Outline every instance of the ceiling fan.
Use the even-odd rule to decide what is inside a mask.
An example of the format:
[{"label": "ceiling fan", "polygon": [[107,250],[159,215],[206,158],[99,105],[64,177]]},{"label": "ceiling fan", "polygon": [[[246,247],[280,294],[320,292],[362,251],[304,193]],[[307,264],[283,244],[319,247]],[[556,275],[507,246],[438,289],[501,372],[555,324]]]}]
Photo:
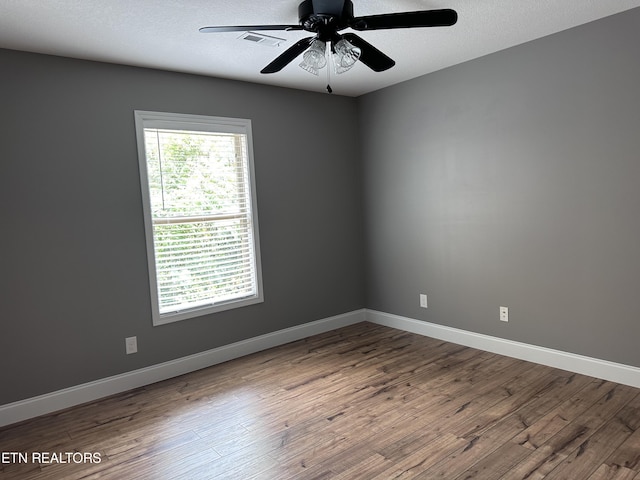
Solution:
[{"label": "ceiling fan", "polygon": [[198,30],[204,33],[273,30],[289,31],[304,30],[316,35],[301,39],[261,70],[262,74],[277,73],[304,52],[303,61],[300,66],[311,73],[318,75],[318,70],[326,66],[326,44],[329,43],[335,66],[336,73],[342,73],[350,69],[358,60],[376,72],[382,72],[394,66],[395,61],[354,33],[338,33],[348,28],[359,31],[421,27],[451,26],[457,22],[457,13],[450,9],[416,11],[355,17],[353,11],[353,4],[351,0],[305,0],[298,6],[299,24],[290,25],[207,26]]}]

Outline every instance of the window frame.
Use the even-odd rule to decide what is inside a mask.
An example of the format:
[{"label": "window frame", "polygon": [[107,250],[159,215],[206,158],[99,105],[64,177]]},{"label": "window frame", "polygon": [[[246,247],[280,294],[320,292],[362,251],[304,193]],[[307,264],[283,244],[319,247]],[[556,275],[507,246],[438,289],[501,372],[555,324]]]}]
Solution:
[{"label": "window frame", "polygon": [[[151,300],[152,320],[154,326],[175,322],[263,302],[262,278],[256,189],[251,121],[247,119],[136,110],[134,112],[144,223]],[[152,209],[145,140],[145,128],[222,133],[242,134],[246,136],[247,172],[250,199],[248,203],[250,210],[248,216],[251,227],[256,292],[249,296],[225,300],[197,307],[187,308],[173,312],[161,313],[158,288]]]}]

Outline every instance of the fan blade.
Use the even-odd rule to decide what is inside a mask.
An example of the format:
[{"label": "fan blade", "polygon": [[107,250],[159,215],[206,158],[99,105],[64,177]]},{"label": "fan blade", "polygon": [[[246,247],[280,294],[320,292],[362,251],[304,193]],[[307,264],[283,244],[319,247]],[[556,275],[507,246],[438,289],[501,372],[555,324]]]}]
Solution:
[{"label": "fan blade", "polygon": [[289,48],[264,68],[261,71],[262,74],[275,73],[279,71],[291,62],[309,47],[312,42],[316,37],[309,37],[302,39]]},{"label": "fan blade", "polygon": [[350,23],[351,28],[358,31],[371,30],[402,28],[425,27],[448,26],[454,25],[457,21],[457,15],[456,11],[449,9],[421,11],[376,15],[359,17],[355,17]]},{"label": "fan blade", "polygon": [[360,61],[375,72],[381,72],[389,69],[395,65],[395,61],[357,35],[352,33],[346,33],[341,36],[346,39],[361,50]]},{"label": "fan blade", "polygon": [[202,33],[221,33],[226,32],[249,31],[272,30],[282,30],[286,31],[297,30],[303,30],[302,26],[298,25],[252,25],[250,26],[213,26],[203,27],[198,30]]}]

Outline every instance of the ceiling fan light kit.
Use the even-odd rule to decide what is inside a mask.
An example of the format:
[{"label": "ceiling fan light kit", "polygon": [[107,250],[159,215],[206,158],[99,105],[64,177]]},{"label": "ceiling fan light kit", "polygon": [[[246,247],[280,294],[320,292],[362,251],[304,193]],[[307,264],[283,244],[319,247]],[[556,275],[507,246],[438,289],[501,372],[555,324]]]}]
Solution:
[{"label": "ceiling fan light kit", "polygon": [[334,47],[335,51],[333,55],[336,74],[340,74],[345,72],[352,68],[358,60],[361,54],[360,48],[356,47],[347,40],[343,38],[341,38]]},{"label": "ceiling fan light kit", "polygon": [[338,33],[348,28],[358,31],[426,27],[453,26],[457,21],[457,13],[452,9],[427,10],[354,17],[352,0],[304,0],[298,7],[299,24],[281,25],[213,26],[200,28],[200,32],[213,33],[272,30],[289,31],[303,30],[314,34],[295,43],[263,69],[260,73],[267,74],[279,72],[300,55],[304,53],[300,67],[315,75],[326,65],[327,44],[329,44],[336,73],[342,73],[350,69],[358,60],[375,72],[381,72],[387,70],[395,65],[395,61],[354,33]]},{"label": "ceiling fan light kit", "polygon": [[326,50],[326,43],[320,39],[316,38],[308,49],[303,53],[303,62],[299,64],[302,69],[317,76],[319,75],[319,70],[323,68],[327,63],[325,54]]}]

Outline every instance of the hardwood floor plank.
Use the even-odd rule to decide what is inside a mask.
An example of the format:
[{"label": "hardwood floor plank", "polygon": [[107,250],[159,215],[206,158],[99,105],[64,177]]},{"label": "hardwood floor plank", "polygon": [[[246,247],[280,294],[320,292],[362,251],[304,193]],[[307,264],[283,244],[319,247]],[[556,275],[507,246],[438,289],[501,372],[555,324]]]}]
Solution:
[{"label": "hardwood floor plank", "polygon": [[638,395],[619,412],[618,417],[622,423],[626,425],[633,432],[611,455],[606,461],[606,464],[612,468],[617,466],[627,468],[633,470],[638,474],[640,471],[640,395]]},{"label": "hardwood floor plank", "polygon": [[[575,459],[584,452],[584,445],[589,443],[591,436],[601,428],[607,425],[621,437],[621,442],[631,434],[630,430],[623,422],[615,420],[615,414],[619,411],[638,394],[637,389],[614,384],[607,382],[602,382],[596,391],[603,396],[589,408],[575,418],[540,446],[536,448],[532,454],[520,464],[514,474],[518,478],[554,478],[548,476],[565,462],[574,463]],[[568,470],[565,466],[555,474],[562,478],[561,471],[574,473],[581,467],[581,461]],[[583,471],[576,478],[588,478]],[[522,438],[524,432],[514,438],[514,440]],[[609,425],[613,418],[615,424]],[[601,444],[598,448],[607,448]],[[601,464],[606,459],[601,459]]]},{"label": "hardwood floor plank", "polygon": [[550,445],[555,453],[567,453],[576,449],[596,431],[613,418],[615,414],[621,410],[632,398],[638,394],[633,388],[620,385],[612,384],[608,382],[603,396],[593,405],[583,413],[575,418],[573,421],[548,440],[547,444]]},{"label": "hardwood floor plank", "polygon": [[519,445],[508,442],[497,449],[492,453],[488,455],[458,476],[455,480],[467,480],[471,479],[478,480],[495,480],[509,474],[515,466],[530,454],[529,450]]},{"label": "hardwood floor plank", "polygon": [[[467,421],[462,424],[455,432],[458,436],[465,437],[480,435],[505,417],[512,414],[533,398],[540,390],[557,381],[557,373],[546,370],[541,370],[533,372],[528,372],[517,378],[512,382],[508,382],[501,387],[506,394],[500,401],[492,405]],[[525,424],[525,429],[529,426]]]},{"label": "hardwood floor plank", "polygon": [[631,435],[632,432],[627,425],[620,421],[618,417],[606,424],[583,442],[557,467],[545,478],[548,480],[571,480],[577,478],[587,478],[597,470],[598,468],[613,451]]},{"label": "hardwood floor plank", "polygon": [[457,450],[452,454],[444,458],[438,463],[415,478],[423,478],[444,479],[455,478],[461,475],[468,470],[472,469],[474,465],[493,453],[506,441],[514,436],[525,428],[521,421],[516,416],[510,416],[482,433],[481,435],[465,438],[466,444],[464,447]]},{"label": "hardwood floor plank", "polygon": [[566,459],[568,454],[556,453],[550,445],[543,445],[531,452],[529,456],[519,463],[509,472],[495,480],[514,480],[518,479],[525,480],[541,480],[562,462]]},{"label": "hardwood floor plank", "polygon": [[633,434],[626,439],[611,455],[606,461],[607,465],[612,467],[617,466],[631,469],[637,473],[640,472],[640,430],[636,430]]},{"label": "hardwood floor plank", "polygon": [[357,463],[349,468],[342,470],[339,465],[330,467],[333,474],[332,479],[337,480],[368,479],[372,479],[379,475],[383,471],[389,468],[391,462],[380,455],[374,453],[367,456],[364,460]]},{"label": "hardwood floor plank", "polygon": [[[586,387],[580,390],[573,396],[551,410],[544,416],[512,440],[517,443],[533,450],[546,443],[548,440],[570,424],[580,415],[595,404],[603,396],[603,390],[608,386],[613,385],[605,381],[593,379]],[[590,377],[584,377],[586,380]]]},{"label": "hardwood floor plank", "polygon": [[615,465],[611,466],[603,464],[586,480],[636,480],[638,473],[636,471]]},{"label": "hardwood floor plank", "polygon": [[[468,442],[453,435],[449,434],[444,434],[431,439],[425,443],[416,443],[411,447],[405,447],[404,454],[401,458],[396,458],[391,467],[372,478],[378,480],[417,478],[420,474],[439,462],[442,458],[447,456],[456,451],[466,448]],[[437,478],[435,477],[425,477],[428,478]]]}]

